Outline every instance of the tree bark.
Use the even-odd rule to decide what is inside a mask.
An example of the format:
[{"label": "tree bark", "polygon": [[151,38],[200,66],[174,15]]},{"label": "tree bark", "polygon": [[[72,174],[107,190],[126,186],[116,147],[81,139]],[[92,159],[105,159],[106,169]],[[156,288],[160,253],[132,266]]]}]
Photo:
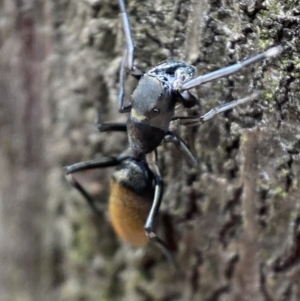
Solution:
[{"label": "tree bark", "polygon": [[[178,129],[178,133],[187,142],[199,161],[199,169],[192,168],[189,163],[173,145],[163,144],[159,149],[159,166],[165,181],[165,189],[158,228],[178,262],[179,271],[174,271],[159,250],[150,244],[144,248],[136,249],[120,242],[113,232],[106,213],[100,218],[95,217],[82,198],[64,178],[63,166],[77,162],[121,153],[128,145],[125,133],[99,133],[94,123],[99,113],[101,121],[126,121],[126,114],[118,114],[118,75],[124,43],[117,1],[99,0],[69,1],[6,1],[0,2],[0,103],[1,107],[0,158],[1,175],[0,186],[0,300],[196,300],[215,301],[244,300],[289,301],[300,300],[300,206],[300,139],[299,132],[300,110],[300,59],[299,54],[300,12],[296,1],[235,1],[158,0],[147,2],[131,0],[127,3],[136,48],[135,63],[142,71],[168,58],[180,59],[194,65],[200,75],[242,60],[281,43],[285,51],[279,56],[248,67],[237,74],[197,88],[193,92],[200,101],[194,108],[180,112],[189,115],[199,115],[222,103],[247,96],[258,89],[261,93],[258,100],[225,113],[199,127]],[[108,184],[112,169],[76,173],[76,179],[82,183],[101,206],[106,206],[109,193]],[[129,77],[126,82],[126,97],[127,101],[137,82]]]}]

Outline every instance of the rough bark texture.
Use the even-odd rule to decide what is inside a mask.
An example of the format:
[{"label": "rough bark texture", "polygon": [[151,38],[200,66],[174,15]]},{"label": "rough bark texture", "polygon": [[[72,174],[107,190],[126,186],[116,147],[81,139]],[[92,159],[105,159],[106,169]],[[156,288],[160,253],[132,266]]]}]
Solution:
[{"label": "rough bark texture", "polygon": [[[191,166],[171,144],[159,147],[159,163],[166,185],[158,229],[175,255],[180,271],[176,273],[158,250],[150,245],[142,249],[136,249],[119,242],[113,233],[107,216],[96,219],[79,194],[70,187],[63,175],[63,165],[119,153],[127,146],[126,134],[99,134],[94,126],[98,110],[103,121],[124,121],[127,117],[117,112],[118,74],[123,46],[123,35],[116,1],[100,0],[19,1],[3,0],[0,4],[0,144],[1,188],[0,215],[0,300],[87,300],[187,300],[224,301],[239,300],[300,301],[300,145],[299,123],[300,119],[300,14],[298,1],[250,1],[183,0],[127,1],[136,47],[136,65],[144,70],[162,60],[172,57],[195,64],[199,75],[226,66],[280,43],[286,48],[281,56],[252,66],[235,75],[198,88],[195,92],[201,102],[186,114],[198,115],[221,103],[245,96],[256,90],[262,91],[258,102],[240,107],[196,128],[179,130],[180,135],[187,141],[201,163],[198,171]],[[77,174],[77,179],[105,206],[108,195],[108,181],[111,169]],[[128,78],[127,93],[129,97],[136,82]]]}]

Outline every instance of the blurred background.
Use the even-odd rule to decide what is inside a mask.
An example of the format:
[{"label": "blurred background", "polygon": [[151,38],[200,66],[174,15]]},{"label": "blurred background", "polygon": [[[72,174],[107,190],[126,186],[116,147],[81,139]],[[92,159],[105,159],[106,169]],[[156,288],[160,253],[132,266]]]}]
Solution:
[{"label": "blurred background", "polygon": [[[158,228],[178,262],[179,271],[175,272],[158,249],[153,246],[137,249],[120,242],[112,230],[105,209],[102,218],[96,218],[82,198],[65,179],[63,166],[77,162],[121,153],[127,146],[127,136],[122,133],[98,133],[96,126],[97,115],[103,121],[126,121],[126,114],[118,114],[118,75],[124,43],[117,1],[99,0],[60,1],[28,0],[21,1],[1,0],[0,5],[0,259],[0,301],[56,300],[60,301],[133,300],[242,300],[293,301],[300,300],[300,130],[300,57],[299,53],[300,17],[299,4],[294,0],[274,1],[158,0],[147,2],[128,0],[128,6],[136,47],[136,64],[142,71],[168,58],[176,58],[195,65],[199,74],[204,74],[257,54],[275,45],[282,44],[285,50],[280,56],[254,65],[233,76],[199,87],[193,91],[200,103],[182,114],[199,115],[222,103],[246,96],[258,90],[262,93],[258,100],[220,115],[201,127],[177,129],[199,160],[199,169],[192,168],[173,145],[164,144],[159,149],[159,165],[166,184]],[[103,207],[108,203],[110,169],[76,173],[76,178]],[[125,86],[128,101],[137,81],[129,77]]]}]

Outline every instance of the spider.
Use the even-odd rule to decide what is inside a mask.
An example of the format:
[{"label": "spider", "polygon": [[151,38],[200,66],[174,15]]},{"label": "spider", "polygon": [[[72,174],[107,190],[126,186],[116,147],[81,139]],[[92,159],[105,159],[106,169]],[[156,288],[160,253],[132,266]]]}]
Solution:
[{"label": "spider", "polygon": [[[182,61],[172,60],[167,60],[156,65],[144,73],[137,69],[134,65],[134,46],[128,14],[123,0],[119,0],[119,4],[126,41],[126,45],[120,70],[120,82],[119,109],[120,113],[129,112],[127,123],[98,123],[97,127],[101,132],[108,131],[120,131],[127,132],[129,143],[129,148],[119,156],[78,163],[64,168],[72,185],[80,192],[94,212],[99,213],[99,210],[86,190],[70,175],[76,172],[90,169],[117,166],[116,170],[113,174],[111,180],[111,191],[109,201],[109,211],[112,224],[115,231],[121,239],[136,246],[144,246],[149,239],[160,247],[168,258],[172,261],[172,257],[164,242],[157,236],[154,230],[154,222],[160,207],[163,194],[163,181],[155,160],[149,160],[149,154],[156,154],[156,148],[165,140],[175,143],[194,165],[197,165],[197,160],[182,139],[169,129],[171,122],[175,120],[181,125],[192,126],[202,124],[220,113],[257,98],[257,93],[216,107],[204,115],[196,117],[175,117],[175,107],[179,102],[186,108],[193,107],[197,101],[195,96],[189,92],[190,89],[211,81],[236,73],[242,68],[264,59],[277,56],[282,50],[282,46],[277,46],[241,62],[195,78],[195,67]],[[126,71],[138,79],[138,84],[131,97],[130,103],[124,106],[124,86]]]}]

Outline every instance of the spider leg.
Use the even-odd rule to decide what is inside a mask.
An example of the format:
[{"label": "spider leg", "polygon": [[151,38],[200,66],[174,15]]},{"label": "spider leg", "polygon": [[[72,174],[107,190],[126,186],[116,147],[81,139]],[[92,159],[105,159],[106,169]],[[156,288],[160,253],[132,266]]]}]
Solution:
[{"label": "spider leg", "polygon": [[133,71],[134,69],[134,43],[132,35],[130,23],[129,18],[124,1],[125,0],[119,0],[119,4],[123,26],[126,42],[126,50],[124,53],[124,64],[129,71]]},{"label": "spider leg", "polygon": [[96,125],[98,126],[97,127],[100,132],[116,131],[117,132],[127,132],[127,127],[126,123],[100,123]]},{"label": "spider leg", "polygon": [[279,45],[257,55],[243,61],[221,69],[212,72],[201,76],[199,76],[184,83],[182,85],[180,89],[181,91],[190,89],[208,82],[221,78],[228,76],[237,72],[244,67],[259,61],[263,59],[277,56],[282,50],[282,46]]},{"label": "spider leg", "polygon": [[169,262],[177,269],[178,269],[177,265],[170,251],[163,240],[157,236],[154,230],[154,226],[157,215],[161,204],[163,193],[164,184],[157,165],[156,163],[157,157],[157,151],[153,152],[155,158],[153,161],[153,157],[147,158],[147,161],[151,170],[152,170],[154,176],[155,188],[153,203],[145,224],[144,227],[146,234],[149,240],[157,246],[163,253]]},{"label": "spider leg", "polygon": [[172,119],[172,122],[176,122],[180,125],[191,126],[196,126],[202,124],[211,119],[217,115],[221,113],[231,109],[237,106],[253,100],[258,97],[259,93],[256,92],[247,97],[229,102],[221,105],[215,108],[214,108],[205,114],[201,116],[197,117],[183,117],[179,116]]},{"label": "spider leg", "polygon": [[120,89],[118,98],[119,104],[119,112],[121,113],[130,112],[132,105],[130,104],[123,106],[124,101],[125,89],[125,81],[126,71],[130,72],[132,76],[138,79],[142,76],[142,72],[134,66],[134,41],[132,35],[129,17],[125,5],[124,0],[119,0],[119,6],[120,8],[123,27],[126,42],[126,46],[123,53],[123,57],[122,61],[119,75]]},{"label": "spider leg", "polygon": [[102,210],[100,210],[98,206],[96,206],[94,201],[90,195],[89,194],[78,181],[76,181],[72,174],[81,171],[100,168],[110,167],[119,165],[125,158],[107,157],[109,158],[103,158],[101,159],[82,162],[67,166],[64,168],[66,176],[67,179],[70,183],[83,197],[87,202],[92,211],[97,215],[101,215],[102,214]]},{"label": "spider leg", "polygon": [[130,111],[132,107],[131,103],[130,103],[125,106],[124,105],[125,89],[125,85],[126,67],[126,63],[128,51],[129,50],[125,49],[124,52],[122,61],[119,74],[119,96],[118,94],[119,112],[121,113],[125,113]]},{"label": "spider leg", "polygon": [[174,143],[177,147],[190,161],[194,166],[198,166],[198,162],[196,158],[192,153],[186,143],[176,134],[174,132],[168,131],[167,135],[165,137],[165,142],[170,142]]},{"label": "spider leg", "polygon": [[155,232],[154,231],[154,224],[160,207],[163,194],[163,181],[160,175],[156,174],[155,176],[154,174],[155,188],[155,192],[153,201],[152,206],[144,226],[145,231],[149,239],[152,240],[156,238],[157,236]]}]

